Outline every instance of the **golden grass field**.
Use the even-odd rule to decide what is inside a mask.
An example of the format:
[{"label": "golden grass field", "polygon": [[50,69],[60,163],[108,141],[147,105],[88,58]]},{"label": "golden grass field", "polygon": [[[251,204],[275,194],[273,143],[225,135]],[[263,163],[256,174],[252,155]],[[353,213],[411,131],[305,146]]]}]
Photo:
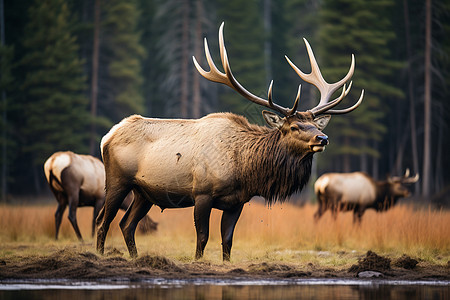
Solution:
[{"label": "golden grass field", "polygon": [[[312,218],[317,206],[310,204],[300,207],[287,203],[274,205],[270,208],[257,200],[246,204],[235,231],[232,258],[232,263],[255,261],[300,262],[316,263],[332,266],[348,266],[355,262],[358,256],[369,250],[392,257],[398,257],[404,254],[436,265],[447,265],[450,258],[450,211],[426,209],[416,209],[411,206],[399,205],[384,213],[377,213],[372,210],[366,211],[361,226],[354,226],[352,222],[352,213],[341,213],[335,221],[328,211],[317,224]],[[67,218],[67,209],[62,222],[59,241],[54,241],[54,214],[56,207],[56,200],[54,204],[28,205],[0,205],[0,242],[4,245],[25,245],[29,253],[80,244]],[[185,262],[193,261],[196,240],[192,208],[178,209],[167,209],[161,212],[158,207],[153,207],[149,214],[153,220],[159,223],[157,232],[149,235],[138,234],[136,238],[139,254],[161,255],[176,261]],[[221,211],[213,210],[210,225],[210,238],[206,248],[204,260],[214,263],[221,263],[220,221]],[[95,238],[91,238],[92,208],[79,208],[77,214],[79,226],[85,240],[81,247],[95,253]],[[123,212],[120,211],[112,225],[106,243],[106,251],[114,248],[126,254],[127,252],[118,224]],[[2,252],[7,256],[7,251],[4,246]]]}]

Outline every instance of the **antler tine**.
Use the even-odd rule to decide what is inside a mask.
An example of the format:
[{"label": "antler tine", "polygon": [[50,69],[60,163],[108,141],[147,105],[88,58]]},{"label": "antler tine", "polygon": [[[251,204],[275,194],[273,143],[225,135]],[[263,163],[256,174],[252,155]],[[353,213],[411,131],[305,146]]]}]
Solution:
[{"label": "antler tine", "polygon": [[296,113],[300,97],[301,89],[301,83],[298,88],[298,90],[296,98],[294,102],[294,104],[292,108],[289,112],[289,115],[294,115],[292,114]]},{"label": "antler tine", "polygon": [[208,64],[210,68],[210,71],[206,71],[200,66],[195,57],[193,57],[193,61],[196,68],[201,75],[206,78],[212,81],[220,83],[227,84],[227,83],[226,79],[225,81],[226,75],[219,71],[215,65],[211,56],[206,38],[204,38],[204,42],[205,54]]},{"label": "antler tine", "polygon": [[402,181],[403,183],[407,183],[411,184],[412,183],[416,183],[419,179],[419,175],[417,172],[416,175],[413,177],[404,178]]},{"label": "antler tine", "polygon": [[351,81],[348,88],[346,88],[346,84],[344,84],[342,92],[340,96],[332,101],[320,106],[318,106],[310,110],[313,114],[318,115],[329,110],[331,108],[335,106],[341,102],[348,93],[350,91],[352,84],[352,82]]},{"label": "antler tine", "polygon": [[194,56],[193,61],[195,66],[201,75],[207,79],[216,82],[224,84],[234,89],[247,99],[255,103],[272,109],[279,112],[285,116],[289,116],[289,109],[283,107],[272,102],[272,82],[269,89],[269,101],[252,94],[243,87],[235,78],[232,73],[228,59],[223,36],[223,31],[224,23],[222,23],[219,29],[219,47],[222,65],[225,73],[220,72],[215,65],[212,58],[208,47],[206,37],[205,40],[205,52],[207,61],[211,71],[208,72],[201,68]]},{"label": "antler tine", "polygon": [[273,80],[271,80],[268,90],[268,102],[271,107],[273,106],[272,93],[273,84]]},{"label": "antler tine", "polygon": [[[339,110],[330,110],[326,111],[326,113],[332,115],[345,114],[350,112],[356,109],[361,104],[364,97],[364,88],[361,92],[360,98],[358,100],[354,105],[348,108]],[[316,112],[315,115],[318,115]]]},{"label": "antler tine", "polygon": [[[305,43],[310,61],[311,67],[311,72],[308,74],[303,73],[286,55],[285,58],[297,74],[305,81],[314,85],[319,89],[321,97],[318,105],[310,110],[313,114],[318,115],[326,112],[332,114],[340,114],[349,112],[357,107],[356,105],[351,109],[339,110],[341,111],[334,110],[330,111],[330,109],[338,104],[348,93],[351,87],[351,82],[346,90],[345,87],[341,96],[332,101],[328,101],[331,95],[353,76],[355,64],[354,56],[352,53],[352,60],[350,68],[346,76],[336,83],[330,84],[326,82],[322,75],[319,67],[311,47],[307,40],[303,39]],[[360,98],[361,102],[362,98]]]},{"label": "antler tine", "polygon": [[407,168],[404,175],[402,179],[402,182],[407,183],[414,183],[418,181],[419,179],[419,175],[417,172],[416,175],[414,177],[410,177],[410,172],[409,168]]},{"label": "antler tine", "polygon": [[405,171],[404,177],[407,178],[409,177],[410,173],[410,171],[408,167]]}]

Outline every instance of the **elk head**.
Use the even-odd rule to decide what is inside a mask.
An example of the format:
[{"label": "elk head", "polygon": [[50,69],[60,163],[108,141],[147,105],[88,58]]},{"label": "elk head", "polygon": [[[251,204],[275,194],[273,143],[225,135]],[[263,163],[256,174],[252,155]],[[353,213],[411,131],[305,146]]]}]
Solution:
[{"label": "elk head", "polygon": [[401,177],[394,176],[390,177],[388,177],[388,182],[390,186],[391,193],[395,196],[402,197],[408,197],[410,194],[410,192],[406,185],[416,183],[419,179],[419,174],[417,174],[413,177],[410,176],[410,170],[406,168],[405,174]]},{"label": "elk head", "polygon": [[[271,109],[283,115],[282,117],[275,113],[267,111],[263,111],[263,116],[268,125],[279,130],[282,134],[282,138],[290,148],[299,153],[318,152],[323,151],[328,142],[328,137],[322,131],[328,123],[332,115],[349,113],[358,107],[362,101],[364,93],[364,89],[359,99],[353,106],[342,110],[332,110],[332,108],[339,104],[345,96],[349,93],[351,86],[351,81],[347,89],[345,83],[353,76],[355,62],[353,54],[350,70],[347,75],[342,79],[336,83],[330,84],[325,81],[321,73],[309,43],[304,39],[307,49],[312,69],[311,74],[306,74],[301,71],[291,62],[287,56],[285,58],[298,75],[305,81],[314,85],[319,89],[321,96],[319,104],[315,107],[306,111],[297,111],[297,109],[300,97],[301,85],[299,86],[296,98],[291,109],[283,107],[273,102],[272,97],[272,92],[273,80],[269,86],[267,99],[260,98],[246,90],[235,78],[232,73],[228,59],[226,49],[224,44],[223,31],[224,23],[222,23],[219,30],[219,45],[222,64],[225,74],[218,70],[214,63],[210,53],[206,38],[204,40],[205,52],[210,71],[206,71],[198,64],[197,60],[193,56],[194,65],[202,76],[211,81],[221,83],[230,87],[239,93],[247,99],[257,104]],[[344,86],[341,95],[330,102],[331,95],[341,87]]]}]

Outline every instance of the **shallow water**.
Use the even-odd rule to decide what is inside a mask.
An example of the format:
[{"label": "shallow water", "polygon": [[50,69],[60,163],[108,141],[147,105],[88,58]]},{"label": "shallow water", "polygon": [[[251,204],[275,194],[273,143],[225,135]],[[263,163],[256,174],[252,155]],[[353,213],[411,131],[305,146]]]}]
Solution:
[{"label": "shallow water", "polygon": [[450,281],[400,281],[331,279],[253,280],[249,279],[235,280],[224,280],[202,279],[182,280],[153,279],[136,283],[123,281],[115,282],[40,281],[7,281],[0,282],[0,299],[65,299],[131,299],[284,299],[401,299],[409,300],[416,299],[450,299]]}]

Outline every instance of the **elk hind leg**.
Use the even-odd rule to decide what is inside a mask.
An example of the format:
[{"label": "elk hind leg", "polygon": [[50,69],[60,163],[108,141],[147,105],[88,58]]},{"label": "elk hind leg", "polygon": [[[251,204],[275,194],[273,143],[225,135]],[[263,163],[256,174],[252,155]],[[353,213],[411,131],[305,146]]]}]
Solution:
[{"label": "elk hind leg", "polygon": [[197,241],[195,258],[200,259],[203,255],[209,236],[209,227],[210,215],[212,207],[212,200],[210,196],[205,195],[195,196],[194,214],[194,218],[197,237]]},{"label": "elk hind leg", "polygon": [[78,191],[69,193],[68,194],[69,211],[68,218],[71,223],[74,230],[77,236],[78,240],[82,241],[83,239],[77,223],[77,218],[76,213],[79,203],[79,195]]},{"label": "elk hind leg", "polygon": [[98,225],[97,220],[98,216],[104,204],[104,200],[102,199],[96,199],[94,206],[93,216],[92,229],[92,237],[94,237],[96,225],[97,223]]},{"label": "elk hind leg", "polygon": [[360,226],[362,222],[362,217],[364,213],[364,209],[360,207],[356,206],[353,212],[353,224],[356,224]]},{"label": "elk hind leg", "polygon": [[243,208],[242,204],[237,209],[228,211],[224,211],[222,216],[221,223],[222,248],[223,257],[223,261],[229,261],[230,259],[232,243],[235,226],[239,218]]},{"label": "elk hind leg", "polygon": [[63,194],[61,193],[55,194],[58,202],[58,206],[57,209],[55,213],[55,237],[56,241],[58,239],[59,231],[62,219],[62,217],[67,206],[67,201]]},{"label": "elk hind leg", "polygon": [[317,195],[318,204],[318,208],[314,215],[314,221],[317,222],[322,216],[325,213],[326,209],[325,205],[322,203],[324,202],[323,195],[319,193]]},{"label": "elk hind leg", "polygon": [[134,258],[138,256],[135,240],[135,233],[137,226],[139,222],[148,212],[152,206],[152,203],[144,198],[136,192],[134,194],[134,198],[127,210],[120,223],[120,227],[126,243],[130,256]]}]

